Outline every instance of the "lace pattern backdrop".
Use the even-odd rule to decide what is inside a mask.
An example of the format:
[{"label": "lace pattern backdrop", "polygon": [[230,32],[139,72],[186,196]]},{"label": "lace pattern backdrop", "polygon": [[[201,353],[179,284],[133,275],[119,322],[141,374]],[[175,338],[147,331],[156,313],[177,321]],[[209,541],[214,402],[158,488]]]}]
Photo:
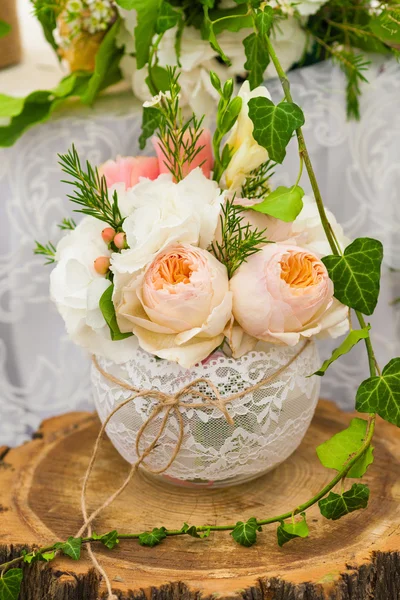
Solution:
[{"label": "lace pattern backdrop", "polygon": [[[49,122],[27,132],[14,147],[0,151],[0,185],[2,234],[0,240],[1,284],[0,318],[0,444],[16,445],[27,439],[45,417],[73,410],[84,410],[92,407],[90,387],[89,358],[67,338],[61,318],[48,298],[49,273],[43,267],[41,258],[33,255],[34,240],[57,242],[61,235],[56,225],[71,212],[56,155],[66,151],[74,142],[82,157],[98,164],[117,154],[137,154],[141,118],[140,107],[129,94],[119,99],[108,97],[100,101],[94,110],[81,108],[71,109]],[[400,184],[400,114],[396,107],[400,91],[400,66],[394,62],[374,64],[369,73],[370,84],[365,87],[361,102],[361,123],[347,122],[345,116],[344,79],[338,68],[328,63],[300,69],[290,74],[294,99],[303,107],[306,117],[305,134],[325,202],[334,213],[350,237],[368,235],[382,240],[385,248],[384,274],[378,308],[373,318],[378,358],[382,365],[392,356],[399,354],[400,306],[392,303],[400,294],[400,240],[400,206],[396,197]],[[367,373],[366,359],[360,347],[354,349],[350,356],[331,367],[322,382],[322,395],[336,401],[342,408],[352,409],[357,384]],[[294,139],[285,164],[276,170],[275,183],[289,185],[296,179],[299,163]],[[275,101],[282,98],[279,82],[274,80],[268,86]],[[321,357],[326,356],[337,343],[329,341],[320,344]],[[304,173],[301,183],[306,193],[311,189]]]}]

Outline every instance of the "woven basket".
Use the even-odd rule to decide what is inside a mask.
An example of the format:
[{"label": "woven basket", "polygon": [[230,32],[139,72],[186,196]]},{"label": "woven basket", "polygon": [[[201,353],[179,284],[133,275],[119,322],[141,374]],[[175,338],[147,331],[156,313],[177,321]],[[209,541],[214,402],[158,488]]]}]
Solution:
[{"label": "woven basket", "polygon": [[16,0],[0,0],[0,20],[5,22],[11,26],[11,31],[5,36],[0,38],[0,68],[2,68],[16,64],[21,61],[22,53],[17,11]]}]

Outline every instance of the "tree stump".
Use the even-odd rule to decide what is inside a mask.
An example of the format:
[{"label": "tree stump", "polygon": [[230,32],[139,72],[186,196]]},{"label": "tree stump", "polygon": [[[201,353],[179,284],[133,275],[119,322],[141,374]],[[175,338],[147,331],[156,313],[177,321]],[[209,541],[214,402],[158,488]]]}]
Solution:
[{"label": "tree stump", "polygon": [[[368,508],[351,514],[338,521],[324,520],[316,506],[308,511],[310,538],[296,539],[279,549],[276,542],[276,525],[265,527],[254,546],[247,548],[237,545],[227,532],[212,533],[208,539],[201,540],[186,536],[169,538],[154,548],[142,547],[135,540],[123,541],[112,551],[96,547],[97,553],[113,584],[116,596],[121,600],[195,600],[214,597],[255,600],[400,600],[400,431],[379,419],[375,440],[375,461],[363,479],[372,489]],[[101,534],[116,528],[121,534],[156,527],[178,528],[185,522],[196,525],[231,523],[251,517],[263,518],[289,510],[308,499],[331,479],[333,472],[320,466],[314,448],[348,425],[352,415],[341,412],[331,404],[321,400],[311,426],[299,450],[278,469],[252,482],[228,488],[193,490],[162,482],[142,472],[137,474],[125,492],[95,522],[94,530]],[[43,546],[76,534],[81,524],[79,501],[82,481],[99,427],[98,417],[87,413],[73,413],[46,421],[33,441],[15,449],[0,449],[0,562],[15,557],[22,547]],[[105,588],[84,553],[80,563],[61,556],[48,565],[39,563],[26,568],[20,600],[93,600],[106,597]],[[120,485],[129,468],[108,440],[104,440],[88,491],[88,506],[93,509]]]},{"label": "tree stump", "polygon": [[3,37],[0,37],[0,68],[11,66],[21,61],[22,53],[17,8],[17,0],[0,0],[0,20],[8,24],[11,28],[10,32]]}]

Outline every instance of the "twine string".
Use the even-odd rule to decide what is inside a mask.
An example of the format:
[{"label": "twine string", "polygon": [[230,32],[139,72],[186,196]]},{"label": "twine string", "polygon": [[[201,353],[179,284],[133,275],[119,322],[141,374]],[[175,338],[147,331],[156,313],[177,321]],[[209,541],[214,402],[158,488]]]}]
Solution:
[{"label": "twine string", "polygon": [[[289,368],[303,352],[311,341],[307,340],[298,352],[272,374],[253,385],[226,397],[222,397],[216,385],[209,379],[202,377],[190,382],[174,394],[167,394],[159,390],[137,388],[105,371],[99,364],[96,357],[92,357],[93,365],[101,375],[108,381],[119,387],[132,392],[131,396],[124,400],[114,408],[104,421],[98,434],[83,482],[81,494],[81,508],[83,519],[83,524],[75,537],[81,537],[86,531],[89,538],[92,534],[92,522],[101,512],[112,504],[128,486],[140,466],[153,474],[161,474],[168,470],[175,460],[182,446],[184,435],[184,425],[183,418],[180,408],[218,408],[224,416],[228,424],[233,426],[234,422],[226,406],[232,402],[256,391],[269,383]],[[132,465],[126,478],[119,488],[112,494],[96,509],[89,516],[87,509],[87,489],[89,480],[92,473],[102,439],[109,423],[115,414],[138,397],[151,398],[156,401],[148,418],[144,421],[137,434],[135,443],[137,459]],[[153,469],[144,461],[153,451],[164,433],[172,413],[176,416],[179,429],[178,438],[168,462],[159,469]],[[107,586],[108,600],[114,600],[118,598],[113,594],[110,579],[96,557],[90,543],[87,546],[89,556],[94,566],[103,578]],[[140,447],[142,439],[148,428],[163,411],[165,411],[158,430],[152,441],[141,451]],[[202,383],[210,389],[213,397],[195,388]],[[182,399],[189,394],[202,400],[201,402],[187,402]]]}]

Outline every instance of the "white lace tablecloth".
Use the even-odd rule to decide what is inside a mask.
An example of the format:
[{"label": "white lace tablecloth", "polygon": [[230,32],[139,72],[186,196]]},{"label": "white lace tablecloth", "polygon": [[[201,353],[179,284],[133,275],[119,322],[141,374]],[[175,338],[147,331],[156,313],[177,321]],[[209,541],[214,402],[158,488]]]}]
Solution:
[{"label": "white lace tablecloth", "polygon": [[[60,170],[57,164],[57,153],[65,152],[74,142],[82,156],[97,164],[117,154],[137,154],[140,129],[140,108],[129,94],[119,98],[104,98],[94,110],[76,107],[45,124],[27,132],[12,149],[0,150],[0,195],[1,199],[0,276],[0,444],[16,445],[25,440],[46,416],[92,407],[89,383],[89,361],[84,352],[68,341],[61,318],[48,298],[49,267],[44,267],[41,258],[32,255],[34,240],[56,242],[61,234],[55,225],[72,210],[65,197],[66,185],[60,183]],[[400,306],[391,303],[400,293],[400,277],[395,269],[400,267],[400,205],[398,197],[400,186],[400,112],[397,107],[400,90],[400,66],[391,61],[383,66],[375,65],[369,75],[371,83],[366,88],[361,102],[362,122],[345,122],[344,78],[338,69],[327,62],[290,73],[294,98],[303,107],[306,117],[305,134],[326,204],[332,209],[350,237],[365,235],[381,238],[385,247],[385,264],[379,306],[372,320],[374,327],[373,337],[381,364],[400,352],[399,331]],[[360,344],[348,357],[332,366],[323,380],[322,393],[347,409],[352,409],[357,385],[367,373],[366,354]],[[293,140],[287,161],[275,174],[276,183],[292,184],[299,168],[296,146]],[[282,95],[278,81],[272,81],[268,85],[276,102]],[[324,343],[320,349],[325,356],[336,343]],[[304,173],[301,182],[306,192],[311,189]]]}]

